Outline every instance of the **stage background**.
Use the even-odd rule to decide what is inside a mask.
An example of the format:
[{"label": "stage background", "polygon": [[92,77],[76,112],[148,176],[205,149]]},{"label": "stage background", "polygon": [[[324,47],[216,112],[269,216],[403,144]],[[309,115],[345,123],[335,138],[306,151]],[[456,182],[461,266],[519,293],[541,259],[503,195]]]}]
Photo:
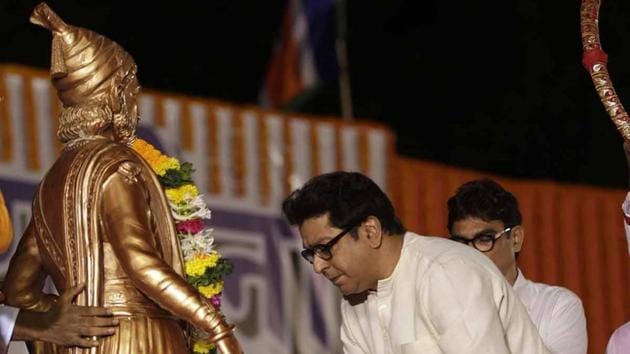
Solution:
[{"label": "stage background", "polygon": [[[426,235],[446,235],[446,201],[459,184],[484,173],[402,157],[395,154],[395,136],[386,127],[369,123],[343,123],[339,118],[290,115],[216,101],[146,91],[140,97],[141,126],[138,134],[169,154],[193,163],[196,169],[194,177],[212,212],[211,224],[220,251],[236,265],[235,273],[225,282],[224,311],[230,320],[237,323],[245,351],[251,353],[340,353],[338,295],[326,280],[314,275],[309,265],[299,257],[301,243],[294,230],[283,220],[279,209],[282,198],[313,175],[338,169],[360,171],[370,176],[392,197],[406,226],[411,230]],[[493,176],[515,193],[521,205],[527,237],[519,261],[526,276],[532,280],[565,286],[579,295],[584,302],[589,332],[589,353],[602,353],[612,331],[630,318],[630,265],[620,206],[627,191],[541,181],[516,180]],[[0,188],[5,195],[16,233],[12,249],[0,258],[0,279],[4,276],[11,255],[30,217],[30,203],[37,184],[60,150],[55,134],[60,106],[51,87],[47,72],[19,66],[0,66]],[[11,352],[19,353],[22,349],[14,345]]]}]

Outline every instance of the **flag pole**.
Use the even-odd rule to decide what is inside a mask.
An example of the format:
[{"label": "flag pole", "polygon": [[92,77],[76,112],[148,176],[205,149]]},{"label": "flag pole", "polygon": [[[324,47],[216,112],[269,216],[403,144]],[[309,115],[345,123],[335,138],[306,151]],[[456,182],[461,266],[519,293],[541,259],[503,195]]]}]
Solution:
[{"label": "flag pole", "polygon": [[336,55],[339,73],[339,83],[341,110],[342,116],[344,120],[349,122],[353,120],[353,112],[351,90],[349,70],[348,59],[347,40],[347,28],[346,24],[347,4],[347,0],[337,0],[337,5],[336,12],[337,22],[336,51]]}]

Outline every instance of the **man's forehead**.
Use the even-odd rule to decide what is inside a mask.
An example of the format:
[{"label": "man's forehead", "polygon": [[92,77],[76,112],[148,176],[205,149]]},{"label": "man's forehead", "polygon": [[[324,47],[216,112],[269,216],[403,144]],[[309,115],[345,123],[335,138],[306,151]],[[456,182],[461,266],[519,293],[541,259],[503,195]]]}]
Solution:
[{"label": "man's forehead", "polygon": [[300,234],[305,247],[322,243],[332,238],[335,228],[331,225],[327,214],[311,218],[304,221],[299,227]]},{"label": "man's forehead", "polygon": [[503,224],[501,220],[497,220],[487,221],[476,217],[474,218],[468,218],[455,222],[453,226],[453,233],[456,233],[461,236],[473,236],[480,232],[489,230],[493,230],[497,227],[499,227]]}]

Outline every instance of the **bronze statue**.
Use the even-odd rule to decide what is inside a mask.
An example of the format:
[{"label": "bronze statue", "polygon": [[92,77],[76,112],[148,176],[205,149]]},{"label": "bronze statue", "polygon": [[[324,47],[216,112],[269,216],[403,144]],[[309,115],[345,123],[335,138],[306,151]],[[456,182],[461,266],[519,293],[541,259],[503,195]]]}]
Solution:
[{"label": "bronze statue", "polygon": [[221,353],[242,353],[232,327],[226,323],[221,313],[183,278],[183,263],[171,213],[159,181],[147,163],[128,146],[133,141],[138,120],[137,98],[139,86],[136,76],[137,68],[132,57],[116,43],[94,32],[64,23],[46,4],[41,3],[32,12],[31,22],[49,29],[53,35],[51,68],[52,82],[63,104],[58,135],[65,148],[40,183],[33,202],[32,219],[10,264],[4,285],[8,305],[43,311],[51,307],[56,297],[41,292],[44,276],[49,275],[60,293],[81,283],[86,283],[84,292],[77,297],[77,304],[85,306],[104,306],[112,309],[120,324],[116,334],[101,339],[98,348],[62,348],[37,343],[37,352],[160,354],[189,352],[187,333],[184,321],[210,334],[209,342],[214,342]]}]

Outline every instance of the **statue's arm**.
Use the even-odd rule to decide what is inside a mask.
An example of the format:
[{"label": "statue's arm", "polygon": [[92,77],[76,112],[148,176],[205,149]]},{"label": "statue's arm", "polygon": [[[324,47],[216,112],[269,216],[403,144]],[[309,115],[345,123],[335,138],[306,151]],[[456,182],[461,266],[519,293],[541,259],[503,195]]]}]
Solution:
[{"label": "statue's arm", "polygon": [[[209,333],[218,334],[227,332],[228,328],[219,312],[207,300],[161,259],[155,247],[155,236],[152,235],[148,193],[145,185],[140,176],[129,176],[126,169],[121,169],[107,179],[104,186],[101,206],[102,220],[105,232],[120,263],[137,288],[162,307],[176,316]],[[165,217],[159,215],[153,217]]]},{"label": "statue's arm", "polygon": [[43,293],[42,291],[46,275],[42,266],[42,262],[35,236],[35,229],[31,220],[19,243],[17,249],[10,262],[3,286],[2,292],[6,295],[5,303],[12,306],[35,311],[46,311],[50,309],[54,302],[56,296]]}]

